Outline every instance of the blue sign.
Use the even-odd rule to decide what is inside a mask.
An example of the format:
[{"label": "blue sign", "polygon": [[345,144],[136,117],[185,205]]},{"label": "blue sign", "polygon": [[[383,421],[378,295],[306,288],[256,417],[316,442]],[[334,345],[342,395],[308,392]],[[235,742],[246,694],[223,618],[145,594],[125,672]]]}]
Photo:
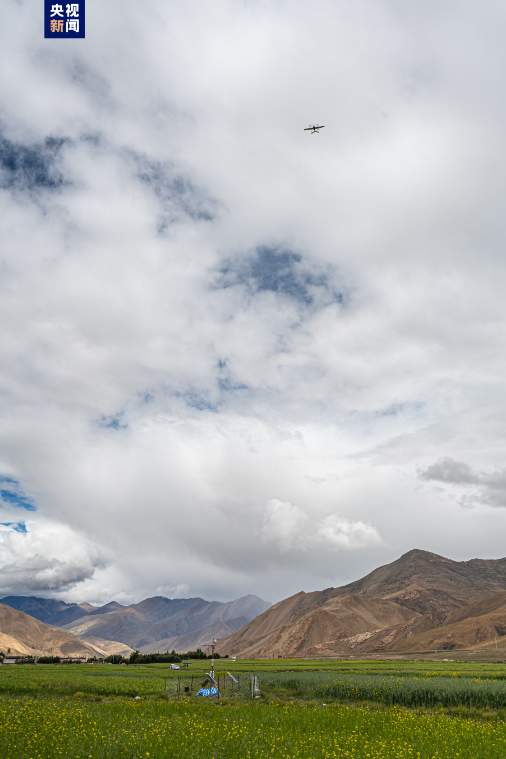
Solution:
[{"label": "blue sign", "polygon": [[202,687],[199,691],[198,691],[196,695],[199,696],[204,697],[208,697],[219,696],[219,691],[217,687],[213,686],[209,688]]},{"label": "blue sign", "polygon": [[52,2],[52,0],[44,0],[44,37],[49,39],[56,38],[85,38],[85,0],[76,0],[76,2]]}]

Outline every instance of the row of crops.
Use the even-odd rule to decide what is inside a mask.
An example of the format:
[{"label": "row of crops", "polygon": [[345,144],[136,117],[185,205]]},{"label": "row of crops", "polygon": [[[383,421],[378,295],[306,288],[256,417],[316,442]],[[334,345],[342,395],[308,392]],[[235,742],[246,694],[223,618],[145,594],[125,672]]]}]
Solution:
[{"label": "row of crops", "polygon": [[78,693],[100,696],[164,696],[166,689],[166,679],[170,676],[167,667],[90,665],[27,665],[3,666],[0,670],[0,693],[40,695],[56,694],[61,695],[73,695]]},{"label": "row of crops", "polygon": [[[249,672],[258,673],[261,692],[266,700],[287,699],[330,701],[372,701],[388,705],[421,706],[463,706],[500,709],[506,707],[506,679],[503,665],[471,668],[453,664],[453,669],[419,667],[412,662],[409,669],[404,663],[398,667],[381,663],[356,664],[352,667],[342,662],[334,662],[334,670],[329,669],[327,663],[324,669],[288,669],[284,662],[257,669],[254,662],[248,662]],[[62,695],[85,694],[99,698],[113,696],[165,698],[170,690],[168,686],[181,673],[173,673],[166,666],[150,665],[125,666],[103,665],[19,665],[11,667],[2,667],[0,671],[0,694]],[[204,676],[204,669],[195,666],[189,673],[197,681]],[[236,671],[236,680],[240,677],[239,669],[230,664],[225,667]]]},{"label": "row of crops", "polygon": [[283,703],[262,701],[215,703],[188,700],[179,702],[157,699],[134,700],[123,697],[94,702],[81,698],[47,696],[43,698],[20,696],[8,697],[0,696],[0,757],[15,759],[116,759],[272,759],[478,759],[503,759],[506,755],[506,722],[448,715],[439,710],[427,710],[423,714],[396,706],[384,707],[331,703],[324,707],[316,702]]},{"label": "row of crops", "polygon": [[262,686],[273,694],[289,696],[302,699],[357,701],[373,701],[389,705],[436,707],[464,706],[496,709],[506,707],[506,681],[501,679],[469,677],[433,676],[429,677],[388,675],[336,674],[328,672],[292,673],[286,672],[262,676]]},{"label": "row of crops", "polygon": [[[316,661],[298,667],[287,661],[254,662],[225,663],[222,672],[230,668],[242,682],[245,671],[257,672],[263,698],[247,700],[225,696],[221,701],[186,697],[177,700],[168,698],[170,687],[182,675],[161,665],[116,666],[112,665],[19,665],[0,668],[0,757],[31,757],[35,759],[109,757],[184,759],[320,759],[422,759],[504,759],[506,752],[506,683],[503,665],[471,665],[406,662],[324,662],[320,670]],[[203,678],[205,669],[194,665],[185,677]]]}]

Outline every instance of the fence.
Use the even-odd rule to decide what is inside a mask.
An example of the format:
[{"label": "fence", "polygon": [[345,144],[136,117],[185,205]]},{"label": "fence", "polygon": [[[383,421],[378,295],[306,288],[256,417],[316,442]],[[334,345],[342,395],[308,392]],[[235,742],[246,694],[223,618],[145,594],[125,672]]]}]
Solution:
[{"label": "fence", "polygon": [[261,697],[260,682],[258,675],[251,673],[242,673],[234,674],[226,672],[215,675],[213,682],[210,677],[202,674],[182,675],[172,678],[168,678],[166,682],[166,692],[168,698],[178,699],[199,697],[255,699]]}]

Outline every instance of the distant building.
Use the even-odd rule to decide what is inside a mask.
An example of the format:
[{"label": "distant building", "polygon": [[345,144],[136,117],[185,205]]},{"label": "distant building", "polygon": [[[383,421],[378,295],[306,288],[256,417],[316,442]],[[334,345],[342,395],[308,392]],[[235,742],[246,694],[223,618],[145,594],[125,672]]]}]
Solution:
[{"label": "distant building", "polygon": [[88,657],[85,656],[81,657],[64,657],[60,658],[60,663],[68,664],[72,664],[87,663],[87,658]]},{"label": "distant building", "polygon": [[5,656],[3,660],[3,664],[17,664],[18,662],[22,662],[26,660],[26,656],[17,656],[7,655],[9,656]]}]

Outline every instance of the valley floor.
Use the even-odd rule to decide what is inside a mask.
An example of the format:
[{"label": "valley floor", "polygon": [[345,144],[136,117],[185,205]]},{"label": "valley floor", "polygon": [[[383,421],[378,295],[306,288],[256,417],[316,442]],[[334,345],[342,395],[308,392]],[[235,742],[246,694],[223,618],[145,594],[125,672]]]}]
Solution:
[{"label": "valley floor", "polygon": [[[474,665],[449,662],[325,662],[284,660],[275,662],[220,662],[220,669],[242,673],[258,671],[263,697],[254,701],[241,699],[208,702],[198,699],[177,701],[167,698],[167,687],[182,675],[159,665],[137,666],[87,665],[16,665],[0,667],[0,756],[4,759],[24,759],[140,757],[186,759],[253,759],[280,758],[317,759],[321,758],[400,759],[503,759],[506,755],[506,665]],[[197,663],[190,668],[199,679],[204,671]]]}]

